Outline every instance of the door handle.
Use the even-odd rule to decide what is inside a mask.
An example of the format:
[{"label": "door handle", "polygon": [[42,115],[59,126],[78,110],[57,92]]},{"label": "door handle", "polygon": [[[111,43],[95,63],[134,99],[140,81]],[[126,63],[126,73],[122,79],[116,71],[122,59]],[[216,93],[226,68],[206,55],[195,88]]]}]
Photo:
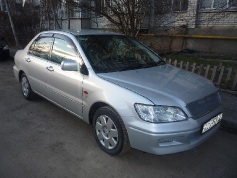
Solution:
[{"label": "door handle", "polygon": [[31,62],[30,58],[25,58],[26,63],[27,62]]},{"label": "door handle", "polygon": [[50,72],[54,71],[54,68],[51,66],[47,66],[49,67],[46,67],[49,72],[50,70]]}]

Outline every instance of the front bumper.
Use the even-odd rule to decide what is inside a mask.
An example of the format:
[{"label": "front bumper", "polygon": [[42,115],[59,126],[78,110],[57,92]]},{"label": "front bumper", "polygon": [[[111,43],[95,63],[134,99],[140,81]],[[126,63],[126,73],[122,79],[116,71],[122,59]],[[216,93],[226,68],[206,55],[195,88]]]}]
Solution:
[{"label": "front bumper", "polygon": [[143,126],[133,119],[130,118],[130,122],[126,125],[129,137],[131,147],[146,152],[153,154],[160,155],[175,153],[184,151],[189,150],[199,145],[205,141],[213,135],[217,131],[220,126],[220,122],[204,134],[201,134],[201,131],[204,123],[205,123],[220,113],[222,113],[222,108],[220,107],[214,111],[202,117],[197,120],[190,118],[186,121],[179,122],[173,123],[169,123],[155,124],[143,122]]}]

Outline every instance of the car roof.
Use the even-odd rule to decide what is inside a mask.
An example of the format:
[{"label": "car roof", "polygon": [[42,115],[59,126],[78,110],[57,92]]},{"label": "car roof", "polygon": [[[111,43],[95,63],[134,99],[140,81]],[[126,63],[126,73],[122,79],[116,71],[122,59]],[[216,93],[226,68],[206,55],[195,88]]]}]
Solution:
[{"label": "car roof", "polygon": [[68,29],[70,30],[60,30],[46,31],[43,33],[58,33],[62,32],[69,33],[76,36],[85,35],[121,35],[121,34],[113,32],[108,31],[96,30],[86,29],[78,30],[74,30]]}]

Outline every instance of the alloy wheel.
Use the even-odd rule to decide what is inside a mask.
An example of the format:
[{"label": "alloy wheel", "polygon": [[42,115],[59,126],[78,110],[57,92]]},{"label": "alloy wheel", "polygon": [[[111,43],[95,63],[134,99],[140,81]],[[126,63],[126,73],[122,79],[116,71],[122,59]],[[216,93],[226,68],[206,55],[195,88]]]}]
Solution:
[{"label": "alloy wheel", "polygon": [[118,131],[115,124],[111,118],[105,115],[102,115],[97,118],[96,123],[95,130],[96,128],[96,135],[100,143],[107,149],[113,149],[117,146],[118,142]]}]

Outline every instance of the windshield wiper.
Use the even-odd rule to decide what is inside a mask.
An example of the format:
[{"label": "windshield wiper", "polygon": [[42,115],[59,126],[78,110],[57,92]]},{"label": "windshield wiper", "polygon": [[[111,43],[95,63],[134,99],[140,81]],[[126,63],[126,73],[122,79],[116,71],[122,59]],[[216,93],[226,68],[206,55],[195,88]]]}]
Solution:
[{"label": "windshield wiper", "polygon": [[162,60],[160,60],[160,61],[148,64],[142,64],[131,66],[118,67],[109,69],[106,69],[100,70],[100,73],[117,72],[122,71],[133,70],[147,68],[157,66],[166,64],[166,62]]},{"label": "windshield wiper", "polygon": [[136,65],[138,66],[128,66],[121,68],[120,68],[115,71],[120,71],[133,70],[141,68],[141,65]]},{"label": "windshield wiper", "polygon": [[155,64],[159,65],[163,65],[167,63],[166,62],[162,60],[159,61]]},{"label": "windshield wiper", "polygon": [[161,61],[145,64],[147,65],[142,65],[139,67],[143,68],[147,68],[157,66],[166,64],[166,62],[162,60],[159,60]]},{"label": "windshield wiper", "polygon": [[166,64],[166,62],[162,60],[160,60],[160,61],[148,64],[142,64],[134,66],[128,66],[121,68],[120,68],[115,71],[121,71],[132,70],[139,69],[148,68],[156,66],[158,66]]}]

